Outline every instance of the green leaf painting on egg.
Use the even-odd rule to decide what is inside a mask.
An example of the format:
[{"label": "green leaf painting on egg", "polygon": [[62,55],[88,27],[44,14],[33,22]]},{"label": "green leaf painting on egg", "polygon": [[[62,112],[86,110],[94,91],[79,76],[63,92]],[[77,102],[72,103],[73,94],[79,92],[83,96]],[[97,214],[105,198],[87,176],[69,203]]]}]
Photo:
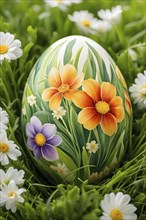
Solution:
[{"label": "green leaf painting on egg", "polygon": [[95,183],[111,172],[121,161],[130,145],[132,116],[132,108],[125,81],[120,71],[110,56],[101,46],[91,39],[81,36],[70,36],[59,40],[50,46],[42,55],[33,67],[25,87],[22,104],[22,124],[24,131],[24,137],[26,141],[26,149],[30,152],[32,160],[45,177],[52,180],[52,182],[56,184],[64,181],[68,182],[77,181],[79,177],[81,180],[89,179],[90,183]]}]

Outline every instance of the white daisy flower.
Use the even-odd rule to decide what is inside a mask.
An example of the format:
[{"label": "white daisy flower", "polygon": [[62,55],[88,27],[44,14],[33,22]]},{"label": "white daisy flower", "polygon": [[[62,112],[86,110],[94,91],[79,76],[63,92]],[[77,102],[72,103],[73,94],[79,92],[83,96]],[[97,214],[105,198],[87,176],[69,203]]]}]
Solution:
[{"label": "white daisy flower", "polygon": [[16,144],[15,145],[13,141],[7,139],[7,137],[6,132],[1,132],[0,135],[0,161],[2,165],[6,165],[9,164],[9,158],[15,161],[16,159],[17,161],[17,157],[21,156],[21,153],[18,146]]},{"label": "white daisy flower", "polygon": [[137,220],[137,215],[133,212],[135,212],[137,208],[132,204],[129,204],[130,200],[130,196],[127,194],[124,195],[122,192],[118,192],[116,195],[113,193],[107,194],[105,195],[103,200],[101,201],[100,205],[103,211],[102,215],[100,218],[100,220]]},{"label": "white daisy flower", "polygon": [[119,5],[115,6],[117,7],[113,7],[110,11],[109,9],[103,10],[103,9],[97,12],[98,16],[102,19],[108,21],[112,23],[119,23],[121,21],[122,7]]},{"label": "white daisy flower", "polygon": [[66,10],[68,6],[72,5],[73,3],[77,4],[82,2],[82,0],[45,0],[45,3],[49,5],[51,7],[57,7],[64,11]]},{"label": "white daisy flower", "polygon": [[145,69],[144,74],[140,73],[138,73],[137,78],[135,80],[135,84],[132,85],[129,89],[130,93],[131,91],[131,97],[133,98],[135,105],[137,102],[138,109],[141,109],[146,108],[146,71]]},{"label": "white daisy flower", "polygon": [[0,206],[4,206],[4,204],[7,210],[11,210],[13,213],[16,212],[17,206],[16,208],[18,202],[22,203],[24,202],[24,198],[20,195],[27,190],[24,189],[24,188],[17,189],[19,188],[17,187],[14,180],[11,180],[9,184],[7,186],[3,186],[1,187],[0,196]]},{"label": "white daisy flower", "polygon": [[5,130],[8,128],[7,125],[9,121],[8,115],[7,112],[0,107],[0,131]]},{"label": "white daisy flower", "polygon": [[27,101],[30,106],[34,106],[32,105],[36,104],[36,97],[33,95],[31,95],[27,97]]},{"label": "white daisy flower", "polygon": [[96,153],[99,147],[99,146],[96,142],[95,140],[91,141],[90,143],[86,143],[86,148],[89,152],[90,153]]},{"label": "white daisy flower", "polygon": [[26,108],[24,106],[22,109],[22,113],[25,117],[26,113]]},{"label": "white daisy flower", "polygon": [[64,106],[60,106],[57,110],[53,110],[53,114],[52,112],[53,117],[57,118],[57,120],[60,119],[62,119],[62,115],[63,117],[66,113],[66,110],[62,107]]},{"label": "white daisy flower", "polygon": [[99,32],[105,33],[106,32],[110,30],[112,26],[111,25],[108,21],[104,20],[99,20],[98,19],[97,24],[96,30]]},{"label": "white daisy flower", "polygon": [[23,170],[19,170],[18,172],[18,170],[13,168],[14,167],[9,167],[7,171],[5,173],[1,168],[0,171],[0,186],[3,185],[8,185],[11,180],[14,180],[16,185],[18,185],[18,186],[23,184],[24,183],[24,179],[23,179],[25,172]]},{"label": "white daisy flower", "polygon": [[10,62],[11,60],[15,60],[20,57],[22,56],[22,50],[20,49],[21,45],[21,44],[20,40],[16,39],[14,41],[14,35],[11,34],[7,32],[8,33],[0,32],[0,62],[1,64],[3,60],[6,59]]},{"label": "white daisy flower", "polygon": [[77,26],[82,32],[86,33],[90,33],[95,34],[97,31],[98,24],[98,20],[96,19],[92,13],[90,13],[86,10],[82,10],[80,11],[76,11],[72,14],[74,15],[68,15],[69,19],[74,22],[75,22]]}]

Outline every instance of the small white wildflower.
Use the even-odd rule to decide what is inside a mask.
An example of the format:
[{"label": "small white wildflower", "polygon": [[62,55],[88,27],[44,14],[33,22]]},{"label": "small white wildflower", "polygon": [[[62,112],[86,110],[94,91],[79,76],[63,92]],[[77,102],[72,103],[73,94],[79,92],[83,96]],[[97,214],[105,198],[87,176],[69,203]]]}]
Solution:
[{"label": "small white wildflower", "polygon": [[137,220],[137,215],[133,212],[135,212],[137,208],[132,204],[129,204],[130,200],[130,196],[127,194],[124,195],[122,192],[118,192],[117,194],[112,193],[108,194],[105,195],[103,200],[101,201],[100,205],[103,211],[102,215],[100,218],[100,220],[133,220]]},{"label": "small white wildflower", "polygon": [[86,148],[89,152],[90,153],[96,153],[99,147],[95,140],[91,141],[90,143],[86,143]]},{"label": "small white wildflower", "polygon": [[11,60],[15,60],[20,57],[22,56],[22,50],[20,49],[21,45],[21,44],[20,40],[16,39],[15,41],[14,39],[14,35],[7,32],[8,33],[0,32],[0,62],[1,64],[3,60],[6,59],[10,62]]},{"label": "small white wildflower", "polygon": [[5,173],[1,168],[0,171],[0,186],[3,185],[8,185],[11,180],[14,180],[16,185],[18,185],[18,186],[23,184],[24,183],[24,179],[23,179],[25,172],[23,170],[19,170],[18,172],[18,170],[13,168],[14,167],[9,167],[7,171]]},{"label": "small white wildflower", "polygon": [[36,104],[36,97],[33,95],[31,95],[27,97],[27,101],[30,106],[34,106],[32,105]]},{"label": "small white wildflower", "polygon": [[122,9],[121,5],[118,5],[114,7],[110,10],[109,9],[103,10],[103,9],[99,11],[97,12],[99,13],[97,13],[100,18],[104,20],[108,21],[112,23],[119,23],[121,20]]},{"label": "small white wildflower", "polygon": [[48,6],[53,7],[57,7],[64,11],[66,10],[68,6],[72,5],[73,3],[77,4],[83,1],[81,0],[45,0],[45,2]]},{"label": "small white wildflower", "polygon": [[63,117],[66,113],[66,111],[61,105],[57,110],[53,110],[53,114],[52,112],[53,117],[57,118],[57,120],[60,119],[62,119],[62,115]]},{"label": "small white wildflower", "polygon": [[21,156],[21,153],[18,146],[16,144],[15,145],[13,141],[8,140],[6,133],[7,132],[1,132],[0,135],[0,161],[2,165],[6,165],[9,164],[9,158],[15,161],[16,159],[17,161],[17,157]]},{"label": "small white wildflower", "polygon": [[103,20],[99,20],[98,19],[97,24],[96,30],[99,32],[104,33],[110,30],[112,26],[111,25],[108,21]]},{"label": "small white wildflower", "polygon": [[7,125],[9,121],[8,115],[7,112],[0,107],[0,131],[6,130],[8,128]]},{"label": "small white wildflower", "polygon": [[22,109],[22,113],[25,117],[26,113],[26,108],[24,106]]},{"label": "small white wildflower", "polygon": [[16,185],[14,180],[11,180],[9,184],[5,186],[1,186],[0,197],[0,206],[4,206],[4,204],[7,210],[11,210],[13,213],[16,212],[17,208],[17,203],[22,203],[24,202],[24,198],[20,195],[27,190],[23,189],[25,188],[21,188],[19,189]]},{"label": "small white wildflower", "polygon": [[51,165],[50,166],[51,170],[52,169],[61,175],[66,176],[70,173],[69,169],[67,167],[64,163],[57,163],[57,166]]},{"label": "small white wildflower", "polygon": [[80,30],[85,33],[90,33],[95,34],[97,31],[98,21],[94,16],[91,12],[90,14],[87,10],[82,10],[80,11],[76,11],[72,14],[74,15],[68,15],[69,19],[74,22],[75,22],[77,26],[79,29]]},{"label": "small white wildflower", "polygon": [[140,73],[138,73],[137,78],[135,80],[135,84],[132,85],[129,89],[130,93],[131,91],[131,96],[134,101],[135,105],[137,102],[138,109],[141,109],[146,108],[146,71],[145,69],[144,74]]}]

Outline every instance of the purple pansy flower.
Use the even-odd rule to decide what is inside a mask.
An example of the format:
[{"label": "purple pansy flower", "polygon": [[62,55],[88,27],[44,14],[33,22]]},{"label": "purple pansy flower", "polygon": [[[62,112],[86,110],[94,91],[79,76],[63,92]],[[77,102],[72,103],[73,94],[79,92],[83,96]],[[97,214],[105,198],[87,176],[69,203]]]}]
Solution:
[{"label": "purple pansy flower", "polygon": [[55,125],[56,124],[45,123],[47,124],[42,125],[41,121],[36,117],[34,116],[30,118],[30,123],[27,123],[26,128],[26,133],[28,138],[27,140],[27,144],[29,147],[33,152],[35,156],[39,159],[42,157],[47,160],[49,161],[53,161],[58,159],[59,157],[57,152],[54,146],[59,146],[62,141],[61,137],[58,135],[56,135],[56,131],[57,129]]}]

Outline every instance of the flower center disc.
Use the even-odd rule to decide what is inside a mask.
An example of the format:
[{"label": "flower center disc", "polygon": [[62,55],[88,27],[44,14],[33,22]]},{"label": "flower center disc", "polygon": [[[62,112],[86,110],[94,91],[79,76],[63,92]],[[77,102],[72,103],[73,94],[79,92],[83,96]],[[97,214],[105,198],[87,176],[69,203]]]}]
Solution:
[{"label": "flower center disc", "polygon": [[3,54],[7,53],[8,49],[8,47],[4,45],[0,45],[0,54]]},{"label": "flower center disc", "polygon": [[84,26],[89,27],[90,26],[90,22],[87,20],[83,20],[82,23]]},{"label": "flower center disc", "polygon": [[101,114],[107,114],[105,113],[109,112],[110,109],[109,104],[104,101],[100,101],[96,103],[95,107],[97,111]]},{"label": "flower center disc", "polygon": [[113,209],[110,214],[110,216],[112,219],[113,220],[123,220],[123,216],[120,210],[116,209]]},{"label": "flower center disc", "polygon": [[0,143],[0,152],[5,153],[7,152],[9,148],[7,144],[5,143]]},{"label": "flower center disc", "polygon": [[10,192],[8,196],[8,197],[13,198],[14,198],[18,195],[14,192]]},{"label": "flower center disc", "polygon": [[68,91],[69,89],[69,85],[67,84],[62,84],[58,89],[59,92],[64,93]]},{"label": "flower center disc", "polygon": [[146,97],[146,84],[142,86],[141,91],[141,96],[142,96]]},{"label": "flower center disc", "polygon": [[36,144],[42,147],[44,144],[45,146],[46,140],[45,136],[41,133],[39,133],[35,136],[35,140]]}]

